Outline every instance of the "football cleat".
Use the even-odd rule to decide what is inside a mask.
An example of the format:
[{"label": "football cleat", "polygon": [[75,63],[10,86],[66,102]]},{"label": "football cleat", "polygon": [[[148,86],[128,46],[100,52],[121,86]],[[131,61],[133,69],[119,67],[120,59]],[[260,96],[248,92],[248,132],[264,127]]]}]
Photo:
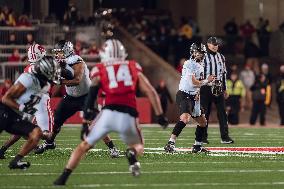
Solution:
[{"label": "football cleat", "polygon": [[202,143],[205,144],[209,144],[209,143],[208,139],[202,139]]},{"label": "football cleat", "polygon": [[120,154],[119,149],[118,151],[116,147],[112,148],[109,149],[110,153],[110,156],[113,158],[118,158]]},{"label": "football cleat", "polygon": [[210,151],[208,150],[202,146],[200,145],[193,145],[192,149],[192,153],[207,153]]},{"label": "football cleat", "polygon": [[135,177],[140,175],[141,174],[140,169],[141,167],[140,162],[135,162],[134,164],[129,166],[129,170],[134,177],[135,175]]},{"label": "football cleat", "polygon": [[13,162],[10,162],[8,167],[11,169],[26,169],[30,167],[30,163],[28,162],[22,161],[20,160],[16,162],[11,161]]},{"label": "football cleat", "polygon": [[233,140],[229,137],[221,140],[221,144],[230,144],[234,143],[234,140]]},{"label": "football cleat", "polygon": [[61,186],[66,184],[67,179],[65,178],[61,175],[61,176],[56,179],[53,183],[55,185]]},{"label": "football cleat", "polygon": [[166,143],[166,147],[165,145],[164,149],[167,153],[171,153],[175,152],[175,143],[170,141],[169,141],[167,145]]},{"label": "football cleat", "polygon": [[45,153],[43,152],[49,149],[55,149],[56,147],[56,143],[54,142],[50,144],[45,141],[44,143],[34,149],[34,153],[36,154],[40,154]]}]

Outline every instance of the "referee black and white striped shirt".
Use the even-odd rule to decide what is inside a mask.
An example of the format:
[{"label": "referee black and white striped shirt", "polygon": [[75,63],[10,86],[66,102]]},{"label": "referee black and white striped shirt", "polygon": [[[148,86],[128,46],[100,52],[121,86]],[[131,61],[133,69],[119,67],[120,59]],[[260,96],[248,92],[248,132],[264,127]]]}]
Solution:
[{"label": "referee black and white striped shirt", "polygon": [[209,75],[215,75],[217,78],[217,80],[221,80],[223,84],[223,90],[226,90],[226,74],[227,72],[225,62],[226,61],[224,55],[218,52],[213,52],[208,49],[206,55],[205,53],[204,62],[204,78],[208,78]]}]

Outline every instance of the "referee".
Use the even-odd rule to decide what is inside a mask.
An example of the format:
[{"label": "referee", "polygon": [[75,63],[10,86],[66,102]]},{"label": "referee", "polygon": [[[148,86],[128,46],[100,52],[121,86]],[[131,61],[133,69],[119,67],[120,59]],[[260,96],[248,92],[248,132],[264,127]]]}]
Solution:
[{"label": "referee", "polygon": [[[218,52],[219,44],[220,46],[220,41],[215,37],[210,37],[207,41],[207,51],[205,55],[204,62],[204,74],[206,79],[210,75],[216,75],[216,81],[210,85],[202,86],[201,89],[201,104],[205,111],[205,115],[206,119],[209,120],[211,109],[212,102],[215,103],[217,110],[217,115],[219,122],[221,138],[221,143],[226,144],[230,144],[235,142],[230,138],[228,128],[228,120],[227,115],[225,109],[225,100],[228,96],[226,89],[226,71],[225,58],[222,54]],[[207,122],[205,132],[203,136],[203,143],[208,145],[208,121]]]}]

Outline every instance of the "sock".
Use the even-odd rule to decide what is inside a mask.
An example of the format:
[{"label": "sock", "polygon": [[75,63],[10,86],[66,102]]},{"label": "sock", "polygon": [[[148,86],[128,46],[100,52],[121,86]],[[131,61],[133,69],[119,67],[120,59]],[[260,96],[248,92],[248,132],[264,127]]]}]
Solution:
[{"label": "sock", "polygon": [[206,128],[205,127],[201,127],[198,125],[197,125],[195,134],[196,138],[195,136],[195,141],[200,142],[201,142],[202,145],[202,140],[203,134]]},{"label": "sock", "polygon": [[177,122],[172,132],[172,134],[176,135],[178,137],[180,133],[181,133],[183,129],[186,125],[183,121],[178,121],[180,122]]},{"label": "sock", "polygon": [[202,142],[199,142],[195,140],[194,146],[195,145],[197,145],[202,146]]},{"label": "sock", "polygon": [[105,143],[110,149],[114,148],[114,145],[112,139],[110,142],[106,143]]},{"label": "sock", "polygon": [[17,154],[11,162],[11,163],[15,163],[22,159],[24,157],[21,155]]},{"label": "sock", "polygon": [[170,137],[169,142],[175,143],[177,141],[175,139],[171,138]]},{"label": "sock", "polygon": [[70,169],[65,168],[63,171],[63,172],[59,178],[60,181],[65,184],[66,181],[72,172],[72,170]]},{"label": "sock", "polygon": [[126,158],[128,159],[129,163],[129,165],[132,165],[137,162],[136,156],[136,152],[135,149],[131,148],[129,149],[127,149],[126,152]]},{"label": "sock", "polygon": [[46,139],[45,141],[46,143],[50,144],[54,143],[56,136],[58,135],[54,133],[51,137],[50,139]]},{"label": "sock", "polygon": [[8,148],[6,146],[2,146],[0,150],[0,153],[5,153]]}]

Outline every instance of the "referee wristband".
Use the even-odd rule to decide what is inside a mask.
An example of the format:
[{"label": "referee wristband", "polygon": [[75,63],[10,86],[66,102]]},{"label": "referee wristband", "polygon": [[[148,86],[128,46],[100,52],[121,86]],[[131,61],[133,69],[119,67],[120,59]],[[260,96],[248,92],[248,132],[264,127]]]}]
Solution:
[{"label": "referee wristband", "polygon": [[201,82],[201,86],[207,85],[209,83],[208,79],[203,80]]},{"label": "referee wristband", "polygon": [[25,105],[24,104],[20,104],[19,107],[19,111],[23,112],[23,111],[25,107]]}]

